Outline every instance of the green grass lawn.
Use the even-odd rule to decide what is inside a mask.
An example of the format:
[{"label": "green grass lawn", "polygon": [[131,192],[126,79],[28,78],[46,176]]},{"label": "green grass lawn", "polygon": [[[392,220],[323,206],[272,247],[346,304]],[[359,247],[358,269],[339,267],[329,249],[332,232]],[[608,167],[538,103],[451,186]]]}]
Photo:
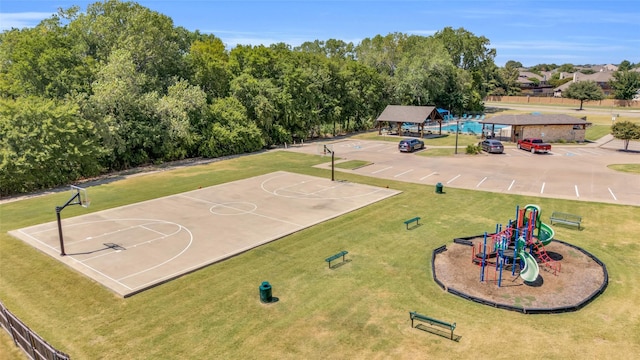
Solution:
[{"label": "green grass lawn", "polygon": [[638,174],[640,174],[640,164],[612,164],[608,166],[608,167],[614,170],[624,172]]},{"label": "green grass lawn", "polygon": [[[66,266],[7,234],[8,230],[55,220],[54,207],[68,198],[68,192],[0,204],[0,299],[8,309],[55,347],[76,359],[313,359],[332,357],[347,359],[438,359],[517,358],[522,359],[631,358],[640,353],[640,313],[636,304],[640,294],[640,245],[638,241],[640,211],[638,207],[511,195],[447,188],[445,194],[435,194],[432,186],[369,178],[337,171],[336,179],[402,190],[401,194],[320,224],[125,299],[118,296]],[[481,305],[443,292],[432,279],[430,259],[433,249],[451,242],[454,237],[478,234],[495,228],[496,223],[505,223],[514,215],[515,205],[540,204],[544,219],[554,210],[583,215],[583,229],[555,226],[557,238],[587,249],[607,265],[611,282],[604,294],[578,312],[552,315],[525,315]],[[277,151],[129,178],[90,188],[91,209],[72,206],[65,210],[65,218],[280,170],[330,178],[330,171],[311,167],[328,160],[324,157]],[[458,342],[410,328],[409,311],[415,311],[457,324],[456,333],[463,338]],[[341,250],[348,250],[350,263],[330,271],[323,259]],[[265,280],[271,282],[277,304],[260,304],[258,286]],[[1,332],[0,359],[15,358],[16,351],[5,332]],[[402,221],[419,215],[422,225],[408,232]]]}]

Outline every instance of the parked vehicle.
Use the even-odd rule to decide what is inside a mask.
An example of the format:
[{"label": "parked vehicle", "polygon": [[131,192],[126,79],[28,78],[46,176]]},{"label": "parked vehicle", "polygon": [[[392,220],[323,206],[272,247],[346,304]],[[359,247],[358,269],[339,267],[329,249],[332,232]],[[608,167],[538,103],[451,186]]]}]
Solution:
[{"label": "parked vehicle", "polygon": [[418,139],[404,139],[399,142],[399,143],[398,147],[400,152],[412,152],[416,150],[422,149],[425,147],[423,141]]},{"label": "parked vehicle", "polygon": [[538,152],[543,153],[548,153],[551,149],[551,144],[545,143],[542,139],[534,138],[524,138],[526,139],[519,140],[517,144],[518,148],[534,153]]},{"label": "parked vehicle", "polygon": [[500,141],[492,139],[487,139],[479,143],[479,145],[482,149],[482,150],[487,152],[488,153],[494,153],[498,154],[503,153],[504,149],[503,145]]}]

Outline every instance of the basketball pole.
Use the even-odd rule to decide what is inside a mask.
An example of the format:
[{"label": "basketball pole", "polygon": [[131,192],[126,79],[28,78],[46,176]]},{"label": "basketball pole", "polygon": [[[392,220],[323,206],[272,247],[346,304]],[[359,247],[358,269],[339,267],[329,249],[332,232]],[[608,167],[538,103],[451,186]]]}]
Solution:
[{"label": "basketball pole", "polygon": [[325,144],[324,146],[324,151],[327,152],[327,151],[331,153],[331,181],[335,181],[335,179],[334,172],[335,174],[334,167],[334,151],[329,149]]},{"label": "basketball pole", "polygon": [[[80,193],[81,192],[77,191],[63,206],[56,206],[55,210],[56,210],[57,221],[59,237],[61,253],[60,252],[61,257],[66,255],[64,247],[63,235],[62,231],[61,216],[60,214],[63,209],[70,205],[81,204]],[[73,201],[77,199],[74,203]]]}]

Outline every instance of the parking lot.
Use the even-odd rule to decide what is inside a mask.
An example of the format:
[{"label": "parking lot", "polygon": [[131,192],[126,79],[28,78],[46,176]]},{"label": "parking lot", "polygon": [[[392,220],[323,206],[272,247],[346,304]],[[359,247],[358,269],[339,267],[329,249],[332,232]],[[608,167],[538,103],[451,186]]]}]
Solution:
[{"label": "parking lot", "polygon": [[[619,172],[609,169],[606,165],[617,164],[640,163],[640,154],[620,152],[616,149],[599,147],[595,144],[562,146],[554,144],[551,154],[534,154],[506,145],[504,154],[496,154],[466,155],[463,147],[459,147],[457,156],[433,157],[420,156],[422,150],[415,153],[400,153],[395,142],[346,139],[332,143],[336,158],[351,160],[364,160],[372,164],[353,170],[335,169],[343,171],[380,178],[433,185],[439,182],[448,187],[546,197],[635,205],[640,205],[640,180],[638,175]],[[289,151],[312,153],[318,153],[318,144],[309,144],[302,147],[289,148]],[[330,161],[320,166],[330,168]]]}]

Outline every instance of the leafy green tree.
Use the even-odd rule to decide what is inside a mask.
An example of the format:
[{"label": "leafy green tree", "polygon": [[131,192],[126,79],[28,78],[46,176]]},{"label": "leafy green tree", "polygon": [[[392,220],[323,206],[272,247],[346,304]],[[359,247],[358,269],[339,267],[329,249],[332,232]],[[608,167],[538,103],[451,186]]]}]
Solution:
[{"label": "leafy green tree", "polygon": [[457,67],[469,72],[471,83],[468,88],[467,101],[468,110],[481,111],[484,107],[483,100],[493,87],[492,81],[494,77],[496,66],[494,62],[496,54],[495,48],[489,48],[490,40],[483,36],[476,36],[464,28],[454,29],[448,27],[436,33],[433,37],[441,41],[447,50],[451,58],[453,64]]},{"label": "leafy green tree", "polygon": [[97,175],[102,170],[99,162],[101,150],[96,138],[95,129],[92,123],[82,118],[77,106],[71,102],[32,97],[19,97],[15,99],[0,99],[0,162],[0,194],[5,195],[34,191],[60,185],[83,178]]},{"label": "leafy green tree", "polygon": [[116,50],[109,56],[108,63],[104,65],[96,75],[96,80],[93,85],[93,93],[89,98],[85,114],[96,123],[104,145],[109,151],[109,156],[105,159],[110,168],[121,169],[142,164],[151,160],[163,158],[163,149],[165,137],[164,129],[157,118],[149,115],[154,113],[158,99],[158,93],[146,93],[145,88],[148,83],[146,75],[136,71],[136,66],[128,50]]},{"label": "leafy green tree", "polygon": [[210,108],[207,119],[204,123],[206,126],[203,131],[203,139],[200,150],[202,155],[211,158],[247,152],[253,152],[262,148],[265,144],[262,138],[261,131],[256,124],[248,119],[245,109],[239,101],[232,97],[216,99]]},{"label": "leafy green tree", "polygon": [[494,80],[494,85],[491,94],[496,95],[517,95],[521,93],[521,89],[518,82],[519,75],[519,71],[518,67],[510,66],[506,66],[497,70]]},{"label": "leafy green tree", "polygon": [[482,68],[488,63],[492,64],[497,52],[494,48],[489,48],[490,40],[483,36],[477,36],[463,28],[454,29],[450,27],[447,27],[442,30],[437,32],[434,37],[442,42],[451,57],[452,63],[458,67],[467,70],[472,70]]},{"label": "leafy green tree", "polygon": [[432,37],[427,38],[415,36],[410,36],[405,45],[407,50],[402,59],[398,64],[395,76],[396,89],[396,97],[400,104],[415,105],[421,106],[433,104],[435,100],[444,90],[447,66],[452,66],[449,54],[441,42]]},{"label": "leafy green tree", "polygon": [[7,96],[22,96],[29,95],[60,99],[73,92],[85,92],[89,90],[92,76],[93,61],[82,56],[74,49],[75,43],[65,33],[65,29],[61,26],[58,18],[55,16],[42,22],[34,28],[4,32],[0,36],[0,94]]},{"label": "leafy green tree", "polygon": [[576,69],[574,65],[569,63],[565,63],[557,68],[557,71],[562,72],[572,73],[576,72]]},{"label": "leafy green tree", "polygon": [[228,66],[229,58],[222,40],[214,36],[210,36],[201,40],[197,40],[192,43],[187,58],[193,72],[192,78],[193,84],[201,87],[207,94],[210,99],[225,97],[228,95],[230,83],[232,76]]},{"label": "leafy green tree", "polygon": [[611,131],[612,135],[617,139],[623,140],[624,150],[627,151],[630,140],[640,140],[640,125],[629,121],[618,121],[612,126]]},{"label": "leafy green tree", "polygon": [[560,79],[560,72],[554,72],[548,81],[550,85],[551,85],[555,88],[560,86],[571,81],[572,81],[572,77],[565,77],[562,79]]},{"label": "leafy green tree", "polygon": [[627,71],[632,69],[632,65],[628,60],[624,60],[619,64],[618,69],[618,71]]},{"label": "leafy green tree", "polygon": [[563,93],[563,97],[580,100],[580,107],[579,111],[583,109],[583,103],[586,101],[603,100],[605,97],[603,90],[598,86],[596,82],[592,81],[579,81],[571,84]]},{"label": "leafy green tree", "polygon": [[445,76],[443,90],[435,99],[435,104],[445,108],[455,113],[460,113],[464,111],[464,109],[468,108],[470,92],[468,90],[468,84],[470,84],[469,76],[467,72],[454,66],[450,66],[445,68],[444,72]]},{"label": "leafy green tree", "polygon": [[385,74],[389,76],[393,76],[403,55],[403,45],[408,35],[396,32],[397,33],[390,33],[385,36],[377,35],[372,38],[364,38],[356,47],[356,53],[359,61],[378,70],[381,74]]},{"label": "leafy green tree", "polygon": [[131,54],[131,60],[135,66],[135,71],[144,74],[147,82],[145,90],[155,90],[166,89],[173,81],[174,76],[186,78],[186,67],[184,54],[188,53],[189,45],[184,38],[184,34],[181,30],[174,27],[172,19],[142,6],[134,2],[125,2],[117,0],[108,0],[101,2],[96,2],[89,5],[85,13],[74,15],[74,19],[69,25],[69,31],[76,40],[75,46],[88,56],[99,62],[106,62],[113,51],[124,50]]},{"label": "leafy green tree", "polygon": [[340,76],[344,84],[345,95],[341,102],[341,106],[343,110],[343,118],[346,122],[345,127],[350,130],[352,122],[354,130],[363,130],[371,128],[372,121],[382,110],[384,106],[384,83],[381,75],[372,68],[355,61],[347,61],[342,67],[340,71]]},{"label": "leafy green tree", "polygon": [[522,63],[517,61],[511,60],[510,60],[505,63],[505,68],[517,68],[515,69],[521,68],[523,67]]},{"label": "leafy green tree", "polygon": [[539,64],[529,68],[530,71],[551,71],[558,68],[558,65],[554,64]]},{"label": "leafy green tree", "polygon": [[332,59],[349,59],[353,60],[355,57],[355,47],[353,43],[347,43],[341,40],[334,39],[330,39],[326,41],[316,40],[312,42],[305,42],[293,50],[297,51],[304,52],[325,56]]},{"label": "leafy green tree", "polygon": [[167,132],[163,135],[169,140],[165,142],[164,158],[168,160],[182,159],[191,156],[198,156],[197,149],[197,144],[202,137],[196,130],[205,116],[208,105],[206,99],[206,95],[202,89],[196,86],[190,85],[186,80],[181,80],[169,87],[167,95],[160,98],[155,109],[155,114],[162,126]]},{"label": "leafy green tree", "polygon": [[272,139],[270,139],[269,134],[278,117],[278,104],[277,99],[280,89],[275,85],[271,79],[262,79],[256,78],[249,74],[244,73],[232,80],[231,85],[231,93],[245,107],[248,118],[256,123],[258,127],[264,132],[265,142],[269,145],[273,144]]},{"label": "leafy green tree", "polygon": [[629,70],[618,70],[613,73],[613,76],[609,83],[611,87],[614,91],[614,98],[621,100],[631,100],[640,90],[640,72]]}]

